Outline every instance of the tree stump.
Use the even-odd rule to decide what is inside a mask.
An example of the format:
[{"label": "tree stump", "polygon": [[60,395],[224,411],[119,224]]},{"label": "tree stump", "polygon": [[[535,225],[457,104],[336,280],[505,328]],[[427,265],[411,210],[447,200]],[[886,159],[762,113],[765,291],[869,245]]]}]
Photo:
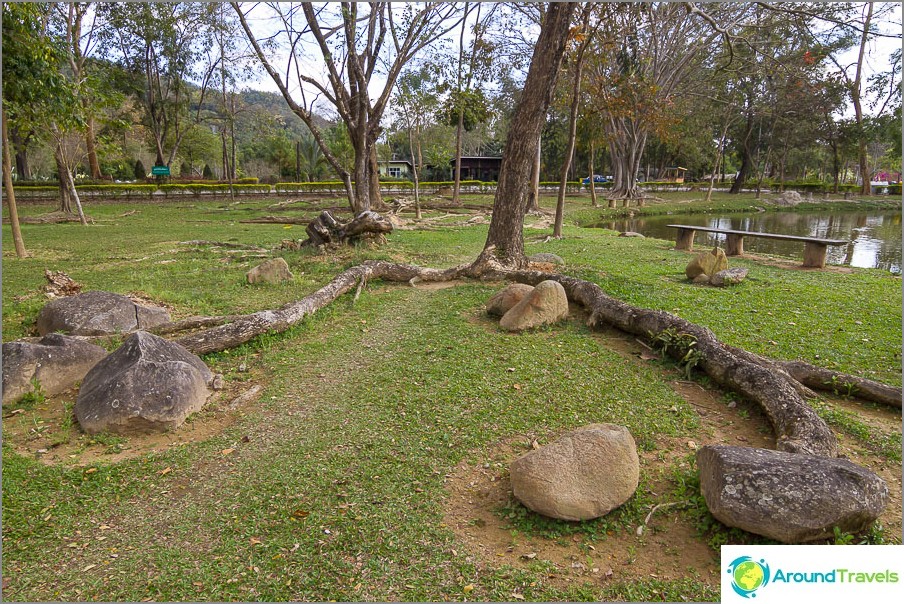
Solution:
[{"label": "tree stump", "polygon": [[329,210],[325,210],[317,218],[309,223],[306,228],[308,239],[304,244],[316,246],[332,243],[347,243],[351,244],[368,235],[377,235],[389,233],[393,230],[392,224],[378,213],[369,210],[361,212],[350,222],[343,223],[336,219]]}]

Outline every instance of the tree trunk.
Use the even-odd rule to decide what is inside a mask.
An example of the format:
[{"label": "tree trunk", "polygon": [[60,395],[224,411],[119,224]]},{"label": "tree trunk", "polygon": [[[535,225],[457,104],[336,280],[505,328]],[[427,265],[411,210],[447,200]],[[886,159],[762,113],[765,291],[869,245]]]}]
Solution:
[{"label": "tree trunk", "polygon": [[93,117],[89,116],[86,122],[85,140],[90,174],[93,180],[100,180],[103,176],[99,165],[96,148],[95,125]]},{"label": "tree trunk", "polygon": [[595,171],[594,160],[595,148],[592,140],[590,143],[590,163],[589,167],[590,177],[590,184],[589,182],[592,205],[596,209],[599,205],[595,186],[594,177]]},{"label": "tree trunk", "polygon": [[498,265],[509,267],[522,267],[526,262],[524,255],[523,222],[530,200],[529,190],[525,185],[529,180],[533,163],[538,151],[540,135],[555,86],[562,57],[568,37],[570,22],[576,3],[552,3],[548,7],[534,51],[522,94],[515,109],[506,142],[487,240],[483,251],[473,266]]},{"label": "tree trunk", "polygon": [[539,193],[540,185],[541,156],[542,146],[542,136],[538,139],[535,157],[531,172],[531,194],[529,211],[540,212],[539,200],[540,192]]},{"label": "tree trunk", "polygon": [[369,170],[369,204],[367,209],[378,209],[383,210],[384,206],[381,195],[379,173],[379,167],[377,155],[377,147],[375,138],[370,145],[369,160],[368,164]]},{"label": "tree trunk", "polygon": [[617,125],[612,119],[606,121],[609,138],[609,148],[614,171],[614,180],[612,188],[606,197],[610,200],[610,207],[615,207],[611,202],[615,200],[622,200],[626,206],[631,200],[637,200],[639,205],[643,205],[643,193],[637,183],[637,174],[640,169],[647,136],[646,129],[631,120],[620,120]]},{"label": "tree trunk", "polygon": [[17,258],[24,258],[28,255],[25,247],[18,216],[14,189],[12,181],[12,170],[6,111],[4,106],[0,119],[2,125],[2,170],[3,185],[9,214],[10,224]]},{"label": "tree trunk", "polygon": [[10,140],[12,143],[12,147],[15,151],[15,158],[17,179],[22,180],[31,180],[30,166],[28,160],[28,145],[34,135],[30,134],[24,137],[20,135],[17,127],[11,127],[9,133]]},{"label": "tree trunk", "polygon": [[[572,163],[575,147],[578,111],[580,103],[580,94],[584,55],[589,43],[582,43],[578,51],[576,60],[569,119],[569,136],[565,156],[561,170],[553,232],[553,237],[562,238],[562,233],[565,197],[568,172]],[[584,13],[584,20],[582,31],[586,33],[589,21],[589,4]],[[594,181],[592,172],[589,180]],[[588,35],[587,40],[591,40]]]},{"label": "tree trunk", "polygon": [[870,176],[868,164],[867,146],[863,129],[863,115],[861,97],[862,70],[866,46],[868,41],[870,26],[875,2],[869,2],[867,14],[864,23],[861,38],[855,78],[850,87],[852,100],[855,111],[855,122],[857,127],[858,145],[858,165],[862,181],[861,186],[861,195],[871,196]]},{"label": "tree trunk", "polygon": [[347,223],[341,223],[328,211],[323,211],[318,217],[307,225],[306,232],[309,238],[303,245],[317,246],[332,243],[347,243],[354,244],[362,237],[369,234],[383,234],[390,233],[393,229],[392,224],[377,213],[372,211],[365,211],[360,213],[351,221]]},{"label": "tree trunk", "polygon": [[751,170],[751,161],[752,151],[750,145],[750,139],[753,135],[754,125],[754,121],[752,112],[747,114],[747,120],[744,137],[742,143],[741,154],[742,158],[741,165],[736,178],[729,191],[730,194],[739,194]]},{"label": "tree trunk", "polygon": [[409,121],[407,130],[408,135],[409,147],[414,165],[412,167],[413,188],[416,220],[420,220],[422,218],[422,214],[420,205],[419,186],[419,176],[418,172],[419,168],[419,164],[414,156],[414,144],[413,129]]},{"label": "tree trunk", "polygon": [[58,183],[60,194],[60,200],[59,211],[64,213],[73,214],[72,203],[72,198],[70,189],[68,185],[68,170],[62,157],[62,153],[58,144],[54,151],[54,158],[58,174]]}]

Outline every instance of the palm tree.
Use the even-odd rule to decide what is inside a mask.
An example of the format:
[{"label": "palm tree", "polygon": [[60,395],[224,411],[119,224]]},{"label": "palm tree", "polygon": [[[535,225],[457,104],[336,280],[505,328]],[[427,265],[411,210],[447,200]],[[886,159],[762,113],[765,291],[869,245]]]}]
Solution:
[{"label": "palm tree", "polygon": [[326,159],[321,150],[319,145],[311,134],[306,134],[302,136],[299,147],[300,151],[299,157],[300,161],[301,171],[307,181],[310,182],[321,175],[326,162]]}]

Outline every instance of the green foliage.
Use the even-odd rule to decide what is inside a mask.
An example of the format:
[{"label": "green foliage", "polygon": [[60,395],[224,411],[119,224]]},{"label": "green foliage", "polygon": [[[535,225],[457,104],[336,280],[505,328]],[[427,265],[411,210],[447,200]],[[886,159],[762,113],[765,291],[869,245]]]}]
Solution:
[{"label": "green foliage", "polygon": [[694,368],[703,360],[703,354],[696,348],[697,340],[692,334],[680,333],[675,328],[669,328],[657,334],[650,334],[651,342],[655,349],[659,349],[664,359],[668,354],[677,359],[678,365],[684,370],[686,378],[690,379]]},{"label": "green foliage", "polygon": [[439,121],[450,126],[457,126],[460,112],[462,113],[463,125],[464,130],[471,131],[479,125],[488,121],[492,115],[486,95],[480,90],[452,91],[440,110]]},{"label": "green foliage", "polygon": [[212,170],[209,164],[205,164],[202,173],[203,178],[206,179],[213,179],[214,175]]},{"label": "green foliage", "polygon": [[134,168],[134,176],[136,180],[142,181],[146,178],[148,173],[144,165],[140,159],[136,160]]}]

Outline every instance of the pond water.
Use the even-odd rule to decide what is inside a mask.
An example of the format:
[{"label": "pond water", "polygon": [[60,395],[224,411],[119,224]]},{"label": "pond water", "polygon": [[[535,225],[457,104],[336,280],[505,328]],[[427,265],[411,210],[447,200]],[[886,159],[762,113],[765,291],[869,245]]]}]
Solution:
[{"label": "pond water", "polygon": [[[833,239],[849,240],[846,246],[828,246],[827,264],[881,269],[900,274],[902,265],[902,215],[901,211],[887,212],[869,212],[802,213],[792,212],[769,212],[754,214],[705,214],[656,216],[602,221],[592,226],[621,231],[634,231],[649,237],[675,241],[676,229],[667,227],[668,223]],[[804,246],[800,243],[752,237],[746,237],[743,243],[746,252],[802,258]],[[695,247],[724,246],[725,235],[698,231],[695,236]]]}]

